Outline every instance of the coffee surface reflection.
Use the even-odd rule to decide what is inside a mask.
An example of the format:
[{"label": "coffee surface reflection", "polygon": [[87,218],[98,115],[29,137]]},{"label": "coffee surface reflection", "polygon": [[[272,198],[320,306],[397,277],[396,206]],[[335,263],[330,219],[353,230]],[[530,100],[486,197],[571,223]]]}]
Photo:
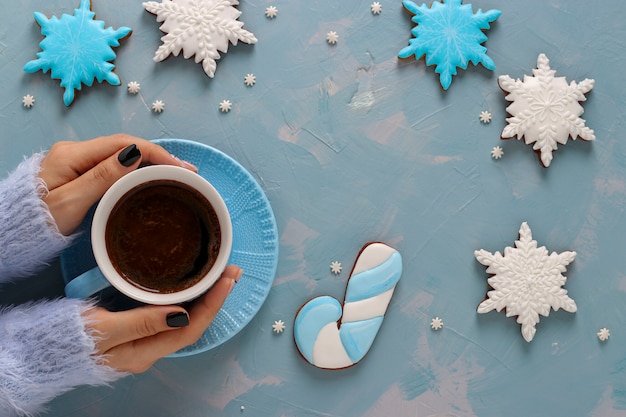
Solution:
[{"label": "coffee surface reflection", "polygon": [[105,234],[106,249],[114,267],[123,278],[133,285],[148,291],[160,293],[171,293],[181,291],[192,286],[202,279],[214,264],[220,248],[220,228],[217,216],[212,206],[202,194],[180,182],[169,180],[154,180],[137,186],[126,193],[115,205],[107,222]]}]

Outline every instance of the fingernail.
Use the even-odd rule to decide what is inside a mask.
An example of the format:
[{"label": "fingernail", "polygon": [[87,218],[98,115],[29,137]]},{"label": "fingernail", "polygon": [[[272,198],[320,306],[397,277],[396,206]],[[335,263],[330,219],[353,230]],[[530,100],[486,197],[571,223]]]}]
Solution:
[{"label": "fingernail", "polygon": [[177,312],[175,313],[171,313],[167,315],[166,320],[167,325],[172,328],[177,328],[184,327],[189,325],[189,315],[185,312]]},{"label": "fingernail", "polygon": [[197,167],[194,165],[186,161],[182,160],[175,155],[174,154],[170,154],[172,158],[176,160],[179,164],[180,166],[197,172]]},{"label": "fingernail", "polygon": [[239,269],[237,273],[233,278],[235,282],[236,283],[237,283],[243,274],[243,270],[241,269]]},{"label": "fingernail", "polygon": [[184,167],[192,171],[197,172],[198,172],[198,168],[194,165],[186,161],[181,161]]},{"label": "fingernail", "polygon": [[122,150],[118,156],[118,160],[123,166],[128,167],[132,165],[141,157],[141,153],[138,147],[134,143]]}]

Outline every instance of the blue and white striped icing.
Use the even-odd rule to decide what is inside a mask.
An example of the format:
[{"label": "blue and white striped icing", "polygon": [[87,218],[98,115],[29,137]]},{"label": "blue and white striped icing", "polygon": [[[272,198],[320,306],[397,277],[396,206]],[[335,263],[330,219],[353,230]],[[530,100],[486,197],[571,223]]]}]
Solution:
[{"label": "blue and white striped icing", "polygon": [[345,299],[343,307],[336,299],[329,296],[321,296],[308,301],[298,312],[294,326],[294,336],[297,347],[304,358],[313,365],[326,369],[338,369],[348,367],[360,361],[369,350],[378,332],[397,283],[402,273],[402,262],[400,254],[394,249],[382,243],[371,243],[364,247],[359,256],[348,282]]}]

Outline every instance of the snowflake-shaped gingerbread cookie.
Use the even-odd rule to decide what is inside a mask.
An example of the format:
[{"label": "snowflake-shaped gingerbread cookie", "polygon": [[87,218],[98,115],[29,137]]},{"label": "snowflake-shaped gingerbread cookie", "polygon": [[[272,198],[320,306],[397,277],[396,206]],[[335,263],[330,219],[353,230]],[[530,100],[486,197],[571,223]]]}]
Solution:
[{"label": "snowflake-shaped gingerbread cookie", "polygon": [[578,138],[589,141],[595,140],[594,131],[585,126],[585,121],[579,117],[585,110],[579,103],[586,100],[585,94],[593,88],[594,80],[586,79],[579,83],[572,81],[569,85],[564,77],[555,77],[556,71],[550,68],[549,61],[545,54],[540,54],[537,61],[537,68],[533,70],[533,76],[524,76],[523,80],[515,80],[507,75],[499,76],[498,82],[502,90],[507,93],[506,100],[513,102],[505,109],[512,117],[506,119],[508,125],[502,130],[501,138],[506,139],[516,137],[519,141],[523,136],[526,144],[533,144],[533,149],[538,152],[543,166],[548,167],[553,159],[552,152],[557,149],[557,144],[565,145],[570,137],[574,140]]},{"label": "snowflake-shaped gingerbread cookie", "polygon": [[462,0],[452,0],[434,1],[429,9],[424,3],[421,7],[409,0],[404,0],[403,4],[405,9],[414,15],[412,19],[418,25],[411,31],[414,37],[410,39],[409,44],[398,53],[399,58],[408,58],[414,54],[417,60],[425,55],[426,65],[436,65],[435,72],[440,74],[440,82],[444,90],[448,89],[458,68],[466,69],[470,61],[475,65],[479,63],[489,70],[495,70],[495,64],[491,58],[486,55],[487,49],[481,44],[488,39],[483,30],[490,29],[490,23],[496,20],[501,14],[500,10],[493,9],[483,13],[480,9],[474,14],[471,4],[462,4]]},{"label": "snowflake-shaped gingerbread cookie", "polygon": [[487,280],[492,290],[487,293],[487,299],[480,303],[477,310],[479,314],[495,310],[499,312],[505,308],[507,317],[517,316],[517,321],[521,326],[522,335],[527,342],[531,342],[536,332],[536,325],[540,320],[539,315],[547,317],[551,308],[556,311],[560,309],[573,313],[577,311],[576,303],[568,296],[568,292],[562,288],[567,278],[562,275],[566,270],[566,266],[574,260],[576,253],[571,251],[549,253],[545,246],[537,247],[537,241],[533,240],[531,230],[525,221],[519,229],[519,240],[515,241],[515,248],[505,247],[503,256],[499,251],[493,254],[482,249],[474,252],[476,259],[487,267],[486,272],[493,275]]},{"label": "snowflake-shaped gingerbread cookie", "polygon": [[250,44],[257,43],[257,38],[252,33],[242,28],[244,23],[237,20],[242,13],[233,6],[239,5],[238,0],[162,0],[162,2],[150,1],[143,3],[143,7],[149,12],[157,16],[157,22],[163,22],[159,29],[166,34],[160,39],[163,43],[157,50],[153,60],[160,63],[171,55],[178,56],[182,51],[184,59],[188,59],[195,55],[195,63],[201,63],[205,73],[212,78],[216,72],[217,60],[221,58],[219,52],[227,53],[229,42],[235,46],[239,41]]},{"label": "snowflake-shaped gingerbread cookie", "polygon": [[64,104],[68,106],[73,102],[76,90],[81,90],[83,84],[88,86],[92,85],[94,80],[101,82],[106,81],[112,85],[121,85],[121,80],[112,70],[116,67],[110,62],[117,57],[112,48],[120,45],[120,40],[129,36],[131,29],[127,27],[121,27],[115,30],[110,27],[104,29],[104,21],[94,20],[95,14],[91,9],[91,0],[81,0],[79,8],[74,10],[74,15],[63,14],[60,19],[55,17],[49,19],[43,14],[39,12],[34,13],[35,20],[41,28],[41,32],[45,37],[40,44],[42,51],[36,54],[38,59],[30,61],[23,67],[24,71],[31,73],[41,70],[45,73],[51,71],[51,78],[61,80],[60,84],[65,90],[63,97]]}]

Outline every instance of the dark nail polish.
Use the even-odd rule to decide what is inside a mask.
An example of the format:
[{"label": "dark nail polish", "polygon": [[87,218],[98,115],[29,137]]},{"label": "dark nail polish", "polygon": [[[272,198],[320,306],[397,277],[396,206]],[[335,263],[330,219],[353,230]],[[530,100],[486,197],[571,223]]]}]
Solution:
[{"label": "dark nail polish", "polygon": [[141,153],[138,147],[134,143],[122,150],[118,156],[119,161],[123,166],[128,167],[135,163],[141,156]]},{"label": "dark nail polish", "polygon": [[172,313],[168,314],[166,318],[166,322],[169,327],[176,328],[184,327],[189,325],[189,315],[185,312],[178,312],[176,313]]}]

